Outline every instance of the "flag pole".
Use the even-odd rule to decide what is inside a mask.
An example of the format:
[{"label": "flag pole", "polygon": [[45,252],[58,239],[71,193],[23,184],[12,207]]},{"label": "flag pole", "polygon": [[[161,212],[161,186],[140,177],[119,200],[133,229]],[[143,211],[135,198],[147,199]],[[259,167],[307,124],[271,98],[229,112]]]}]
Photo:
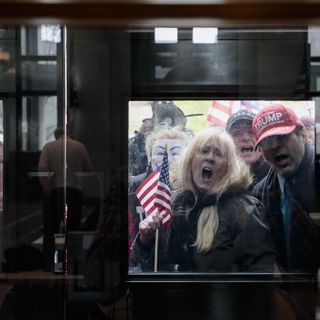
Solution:
[{"label": "flag pole", "polygon": [[154,259],[154,272],[157,272],[158,270],[158,250],[159,234],[159,230],[157,227],[155,235],[155,242]]},{"label": "flag pole", "polygon": [[[155,242],[154,259],[154,272],[157,272],[158,270],[158,253],[159,237],[159,230],[157,227],[155,237]],[[167,154],[167,152],[168,148],[167,143],[164,147],[165,154]],[[158,215],[159,213],[159,208],[157,211]],[[160,174],[161,176],[161,171]]]}]

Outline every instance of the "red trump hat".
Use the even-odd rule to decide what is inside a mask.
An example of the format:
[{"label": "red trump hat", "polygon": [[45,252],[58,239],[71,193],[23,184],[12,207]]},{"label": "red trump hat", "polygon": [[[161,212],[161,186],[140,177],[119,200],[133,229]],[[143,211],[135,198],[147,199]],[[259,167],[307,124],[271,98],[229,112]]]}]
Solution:
[{"label": "red trump hat", "polygon": [[256,141],[256,148],[261,141],[266,138],[271,136],[280,135],[285,135],[289,134],[293,132],[298,125],[303,127],[303,123],[299,119],[294,111],[289,108],[279,104],[274,105],[266,106],[254,117],[252,125],[253,133],[255,137]]}]

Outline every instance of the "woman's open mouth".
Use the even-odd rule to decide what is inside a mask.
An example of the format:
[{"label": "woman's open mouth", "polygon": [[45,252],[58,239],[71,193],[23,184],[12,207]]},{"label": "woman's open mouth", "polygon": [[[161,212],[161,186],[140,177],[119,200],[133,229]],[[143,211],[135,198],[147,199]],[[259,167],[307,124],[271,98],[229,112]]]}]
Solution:
[{"label": "woman's open mouth", "polygon": [[202,170],[202,178],[205,179],[210,179],[212,175],[213,172],[211,168],[205,167]]}]

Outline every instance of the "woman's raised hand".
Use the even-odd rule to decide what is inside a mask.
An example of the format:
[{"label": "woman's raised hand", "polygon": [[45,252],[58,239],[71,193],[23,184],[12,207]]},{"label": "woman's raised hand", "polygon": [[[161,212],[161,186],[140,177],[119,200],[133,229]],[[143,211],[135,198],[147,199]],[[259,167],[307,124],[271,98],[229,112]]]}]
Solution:
[{"label": "woman's raised hand", "polygon": [[140,241],[144,244],[149,244],[152,240],[154,238],[156,229],[160,228],[161,224],[161,220],[160,216],[158,212],[157,212],[150,215],[139,223]]}]

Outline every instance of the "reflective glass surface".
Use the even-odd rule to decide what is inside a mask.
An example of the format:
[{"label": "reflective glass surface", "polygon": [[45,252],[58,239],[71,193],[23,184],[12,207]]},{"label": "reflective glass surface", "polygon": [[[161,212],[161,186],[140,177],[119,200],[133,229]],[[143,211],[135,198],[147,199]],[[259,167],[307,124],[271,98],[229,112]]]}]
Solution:
[{"label": "reflective glass surface", "polygon": [[[315,317],[318,296],[316,271],[318,260],[311,258],[320,242],[310,241],[309,234],[318,236],[319,210],[306,206],[299,214],[300,219],[289,232],[298,232],[298,241],[293,242],[302,256],[306,253],[305,269],[286,269],[275,259],[267,221],[262,221],[267,215],[262,204],[251,196],[250,162],[257,153],[262,162],[269,161],[268,171],[270,167],[294,167],[302,144],[311,150],[316,147],[316,154],[308,159],[296,192],[297,199],[319,198],[319,58],[318,27],[294,26],[211,27],[205,30],[183,27],[156,35],[153,27],[126,28],[86,27],[37,24],[0,28],[0,319],[178,319],[182,309],[184,319],[210,318],[245,319],[285,319],[286,310],[298,317]],[[228,130],[235,124],[229,119],[237,112],[253,112],[252,119],[264,108],[279,104],[292,108],[299,119],[292,120],[300,125],[301,117],[306,115],[313,138],[292,131],[293,147],[272,156],[256,143],[285,113],[275,112],[264,116],[243,132],[245,142],[239,143],[241,126]],[[164,183],[165,198],[170,193],[170,210],[163,209],[161,221],[146,222],[148,211],[138,194],[145,179],[154,173],[157,180],[150,197],[160,197],[160,182]],[[179,161],[187,157],[185,152],[203,129],[216,130],[224,133],[223,143],[216,137],[196,143],[191,160],[184,166]],[[286,183],[275,174],[279,188],[270,195],[277,197],[269,203],[277,206],[278,227],[287,222],[282,216]],[[177,136],[164,135],[153,140],[157,133],[170,127],[180,132]],[[203,227],[213,234],[228,235],[217,239],[199,231]],[[230,199],[244,190],[246,196],[234,204]],[[232,185],[242,185],[233,193],[224,193]],[[199,218],[203,208],[208,208],[212,214]],[[181,181],[191,167],[189,180]],[[158,244],[155,240],[157,226],[160,230]],[[156,300],[161,310],[151,308]],[[162,164],[168,160],[167,173]],[[220,203],[225,205],[226,211],[221,210]],[[311,186],[309,176],[316,182]]]}]

